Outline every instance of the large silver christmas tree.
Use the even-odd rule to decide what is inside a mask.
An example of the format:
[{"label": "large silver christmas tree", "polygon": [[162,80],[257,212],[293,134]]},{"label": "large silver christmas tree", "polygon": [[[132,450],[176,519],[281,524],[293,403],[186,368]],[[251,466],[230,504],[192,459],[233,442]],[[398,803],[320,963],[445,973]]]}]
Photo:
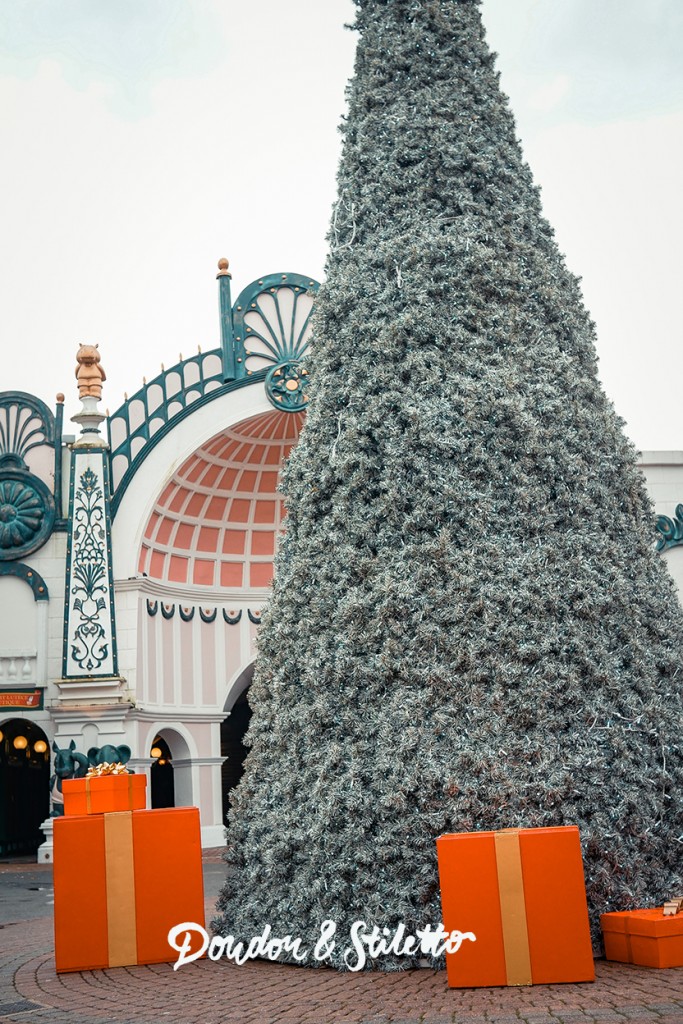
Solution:
[{"label": "large silver christmas tree", "polygon": [[597,379],[593,326],[543,215],[484,36],[477,0],[357,0],[359,36],[324,286],[319,297],[311,408],[284,479],[288,517],[268,613],[261,628],[246,773],[236,794],[229,830],[230,877],[220,898],[218,927],[247,938],[270,923],[276,935],[316,936],[323,919],[414,928],[441,920],[434,838],[443,832],[572,824],[581,826],[592,922],[605,910],[661,903],[677,880],[683,849],[681,731],[683,620],[673,584],[654,548],[652,511],[633,448]]}]

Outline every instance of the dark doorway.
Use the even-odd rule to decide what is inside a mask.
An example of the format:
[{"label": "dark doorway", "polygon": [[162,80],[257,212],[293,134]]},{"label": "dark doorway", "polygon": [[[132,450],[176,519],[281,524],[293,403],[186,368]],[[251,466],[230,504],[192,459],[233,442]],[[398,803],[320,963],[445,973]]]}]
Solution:
[{"label": "dark doorway", "polygon": [[151,781],[151,809],[174,807],[175,803],[173,768],[170,748],[162,737],[157,736],[153,742],[150,754],[155,760],[151,767],[150,773]]},{"label": "dark doorway", "polygon": [[248,748],[244,745],[243,741],[252,713],[247,697],[248,691],[244,691],[234,704],[228,716],[221,725],[221,754],[224,759],[222,769],[223,816],[225,821],[231,805],[230,794],[241,778],[244,770],[244,762]]},{"label": "dark doorway", "polygon": [[47,738],[41,728],[26,719],[12,719],[0,725],[0,855],[20,855],[33,854],[45,839],[39,825],[48,817],[50,809],[49,800],[50,756]]}]

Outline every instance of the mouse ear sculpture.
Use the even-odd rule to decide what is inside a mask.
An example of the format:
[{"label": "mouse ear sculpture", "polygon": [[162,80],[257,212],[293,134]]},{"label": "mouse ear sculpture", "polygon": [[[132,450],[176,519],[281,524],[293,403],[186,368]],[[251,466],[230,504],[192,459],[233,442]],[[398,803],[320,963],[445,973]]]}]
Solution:
[{"label": "mouse ear sculpture", "polygon": [[294,934],[314,943],[322,921],[331,917],[345,936],[354,919],[392,928],[403,921],[409,931],[441,919],[434,840],[441,832],[577,824],[581,829],[592,923],[606,910],[659,903],[680,881],[682,818],[681,702],[683,622],[675,588],[654,545],[653,514],[633,448],[598,380],[593,325],[543,214],[484,35],[476,0],[356,0],[360,37],[349,99],[325,284],[319,296],[309,419],[284,474],[288,524],[278,553],[272,599],[261,628],[246,771],[234,798],[228,836],[232,873],[220,897],[218,927],[241,938],[257,935],[268,922],[276,935]]}]

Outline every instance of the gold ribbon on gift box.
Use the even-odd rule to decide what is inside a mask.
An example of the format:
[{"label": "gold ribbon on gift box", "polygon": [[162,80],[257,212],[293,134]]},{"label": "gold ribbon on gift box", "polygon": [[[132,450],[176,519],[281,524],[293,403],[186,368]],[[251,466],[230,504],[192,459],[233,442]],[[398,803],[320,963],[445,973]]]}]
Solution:
[{"label": "gold ribbon on gift box", "polygon": [[[120,772],[93,772],[93,775],[88,774],[85,778],[86,809],[88,814],[92,813],[91,796],[91,783],[93,778],[109,777],[112,775],[125,774]],[[128,779],[128,791],[129,805],[132,810],[133,804],[133,774],[126,772]]]},{"label": "gold ribbon on gift box", "polygon": [[123,811],[103,814],[104,828],[108,949],[109,967],[130,965],[137,963],[136,917],[132,811]]},{"label": "gold ribbon on gift box", "polygon": [[532,980],[519,835],[519,830],[511,829],[494,833],[502,928],[507,984],[511,986],[532,985]]},{"label": "gold ribbon on gift box", "polygon": [[86,778],[115,775],[128,774],[128,771],[122,762],[110,763],[106,761],[100,764],[90,766],[87,771]]}]

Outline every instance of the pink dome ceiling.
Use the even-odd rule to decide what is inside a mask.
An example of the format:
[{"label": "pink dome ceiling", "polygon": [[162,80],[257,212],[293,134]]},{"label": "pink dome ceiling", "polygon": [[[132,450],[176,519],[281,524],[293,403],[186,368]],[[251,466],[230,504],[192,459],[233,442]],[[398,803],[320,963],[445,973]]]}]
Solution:
[{"label": "pink dome ceiling", "polygon": [[271,584],[276,540],[284,515],[282,499],[276,492],[280,468],[298,438],[304,415],[273,411],[249,419],[218,434],[185,461],[160,496],[147,524],[139,560],[139,571],[155,579],[178,584],[230,588],[266,588]]}]

